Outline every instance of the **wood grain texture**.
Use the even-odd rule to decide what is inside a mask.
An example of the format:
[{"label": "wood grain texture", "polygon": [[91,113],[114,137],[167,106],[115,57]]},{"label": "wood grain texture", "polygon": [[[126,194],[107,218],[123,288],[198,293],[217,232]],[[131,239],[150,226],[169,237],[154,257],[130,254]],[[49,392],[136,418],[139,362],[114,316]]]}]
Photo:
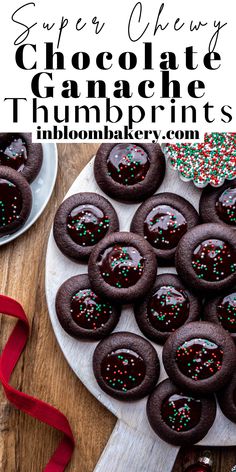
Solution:
[{"label": "wood grain texture", "polygon": [[[59,145],[59,171],[56,186],[52,197],[44,213],[33,227],[24,235],[8,245],[0,248],[0,292],[13,297],[21,302],[31,322],[31,335],[25,351],[18,365],[12,381],[14,386],[51,403],[62,411],[68,417],[75,435],[77,445],[71,464],[67,467],[68,472],[92,472],[117,420],[91,396],[69,368],[58,346],[48,317],[44,289],[44,262],[48,235],[56,209],[75,178],[97,149],[97,145],[85,145]],[[36,472],[41,471],[55,448],[60,437],[55,431],[11,407],[0,390],[0,472]],[[212,449],[215,464],[214,472],[228,472],[236,462],[236,448],[220,449]],[[0,349],[4,345],[15,322],[3,316],[0,320]],[[181,472],[183,463],[189,455],[194,459],[198,456],[199,447],[186,450],[181,450],[173,472]]]}]

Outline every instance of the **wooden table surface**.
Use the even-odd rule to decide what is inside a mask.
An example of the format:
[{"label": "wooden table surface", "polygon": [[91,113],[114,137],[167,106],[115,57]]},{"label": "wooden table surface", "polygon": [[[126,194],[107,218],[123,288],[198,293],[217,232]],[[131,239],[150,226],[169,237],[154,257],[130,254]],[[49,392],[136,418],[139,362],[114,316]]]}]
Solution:
[{"label": "wooden table surface", "polygon": [[[57,344],[48,315],[44,289],[44,265],[47,241],[55,212],[62,199],[76,177],[95,152],[98,146],[94,144],[84,145],[67,144],[58,146],[59,152],[59,169],[56,187],[47,208],[33,227],[22,236],[8,245],[0,248],[0,292],[17,299],[23,306],[31,322],[31,337],[14,373],[12,384],[17,388],[50,403],[61,410],[68,417],[76,439],[76,449],[71,462],[67,469],[68,472],[92,472],[117,420],[105,408],[95,400],[76,377],[67,364]],[[60,434],[10,406],[0,389],[0,472],[37,472],[42,470],[52,454],[60,438]],[[236,448],[211,449],[214,460],[214,472],[230,472],[231,468],[236,462]],[[1,334],[0,339],[0,350],[3,347],[14,325],[14,321],[0,315]],[[175,464],[174,472],[181,472],[186,456],[196,458],[199,454],[200,448],[182,449]],[[111,469],[103,472],[117,472]]]}]

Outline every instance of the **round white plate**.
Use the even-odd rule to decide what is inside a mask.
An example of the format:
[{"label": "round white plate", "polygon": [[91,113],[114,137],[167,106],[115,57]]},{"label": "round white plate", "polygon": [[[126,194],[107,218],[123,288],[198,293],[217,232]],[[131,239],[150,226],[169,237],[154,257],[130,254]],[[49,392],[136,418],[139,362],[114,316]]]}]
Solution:
[{"label": "round white plate", "polygon": [[[70,366],[83,383],[94,396],[119,419],[106,448],[96,468],[96,472],[103,472],[107,470],[111,472],[170,472],[178,452],[178,448],[165,443],[155,435],[148,422],[146,415],[146,398],[133,402],[124,402],[114,399],[101,390],[94,378],[92,366],[92,358],[97,342],[79,341],[70,336],[63,330],[58,321],[55,310],[55,299],[58,288],[69,277],[87,272],[87,265],[72,262],[61,253],[55,243],[51,232],[49,239],[46,260],[46,291],[48,307],[53,329],[59,344]],[[75,193],[87,191],[96,192],[104,196],[112,203],[116,210],[119,218],[121,231],[129,230],[131,220],[138,206],[137,204],[126,204],[115,201],[105,195],[98,186],[94,178],[92,160],[83,170],[71,187],[65,198]],[[217,416],[214,424],[200,444],[219,446],[231,446],[236,444],[236,425],[223,416],[222,412],[217,407]],[[177,176],[175,171],[167,166],[166,175],[163,183],[158,192],[171,191],[184,197],[198,209],[201,191],[191,183],[183,183]],[[114,331],[130,331],[143,336],[136,323],[131,306],[123,307],[121,318]],[[167,272],[175,272],[174,267],[164,268],[158,268],[158,273]],[[161,361],[162,346],[153,343]],[[160,380],[165,379],[166,375],[162,364]]]},{"label": "round white plate", "polygon": [[58,156],[56,144],[42,144],[43,150],[43,159],[42,166],[38,175],[31,185],[32,195],[33,198],[32,203],[32,208],[29,217],[26,222],[19,230],[14,233],[10,235],[6,235],[0,238],[0,246],[4,245],[17,238],[25,232],[32,226],[42,213],[46,206],[51,196],[55,183],[57,174],[58,164]]}]

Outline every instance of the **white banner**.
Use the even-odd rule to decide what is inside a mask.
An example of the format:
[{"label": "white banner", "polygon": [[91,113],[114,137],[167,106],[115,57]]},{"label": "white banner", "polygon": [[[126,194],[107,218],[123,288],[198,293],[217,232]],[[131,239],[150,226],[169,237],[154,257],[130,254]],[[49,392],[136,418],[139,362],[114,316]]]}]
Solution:
[{"label": "white banner", "polygon": [[62,2],[39,0],[32,2],[12,0],[2,6],[1,17],[1,49],[0,101],[1,105],[0,124],[1,131],[32,131],[35,140],[70,141],[150,141],[194,140],[201,139],[204,131],[232,132],[236,130],[235,117],[235,70],[234,47],[236,43],[235,12],[235,0],[225,2],[199,0],[195,3],[184,0],[159,2],[151,1],[142,2],[122,0],[115,2],[104,0],[80,2],[73,0]]}]

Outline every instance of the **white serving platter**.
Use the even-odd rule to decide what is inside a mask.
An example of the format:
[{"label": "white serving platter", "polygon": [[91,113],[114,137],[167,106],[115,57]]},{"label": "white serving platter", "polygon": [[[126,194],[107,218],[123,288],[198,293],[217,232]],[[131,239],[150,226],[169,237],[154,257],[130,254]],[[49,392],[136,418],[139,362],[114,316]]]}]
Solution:
[{"label": "white serving platter", "polygon": [[[146,398],[138,401],[126,403],[112,398],[102,391],[95,380],[92,368],[92,358],[97,342],[88,342],[75,340],[66,333],[59,324],[55,310],[55,298],[58,288],[69,277],[87,272],[87,265],[75,263],[66,258],[59,250],[55,243],[51,232],[49,239],[46,260],[46,291],[49,313],[53,329],[59,344],[69,364],[77,376],[94,396],[119,419],[96,467],[94,472],[171,472],[179,449],[164,442],[155,435],[148,422],[146,415]],[[75,193],[87,191],[96,192],[106,197],[114,205],[119,217],[121,231],[129,230],[131,220],[138,206],[137,204],[124,204],[107,197],[100,189],[96,183],[93,173],[94,158],[87,165],[76,179],[65,198]],[[215,423],[200,444],[208,446],[234,446],[236,442],[236,425],[225,418],[218,407]],[[169,191],[176,193],[184,197],[198,209],[199,200],[201,192],[191,183],[183,183],[178,177],[175,171],[167,167],[165,179],[158,192]],[[133,314],[132,307],[125,306],[115,331],[126,330],[143,336],[137,325]],[[158,268],[158,273],[170,272],[174,273],[175,269],[172,267],[163,269]],[[152,343],[158,353],[160,360],[162,347],[156,344]],[[165,379],[166,375],[162,364],[160,380]]]}]

